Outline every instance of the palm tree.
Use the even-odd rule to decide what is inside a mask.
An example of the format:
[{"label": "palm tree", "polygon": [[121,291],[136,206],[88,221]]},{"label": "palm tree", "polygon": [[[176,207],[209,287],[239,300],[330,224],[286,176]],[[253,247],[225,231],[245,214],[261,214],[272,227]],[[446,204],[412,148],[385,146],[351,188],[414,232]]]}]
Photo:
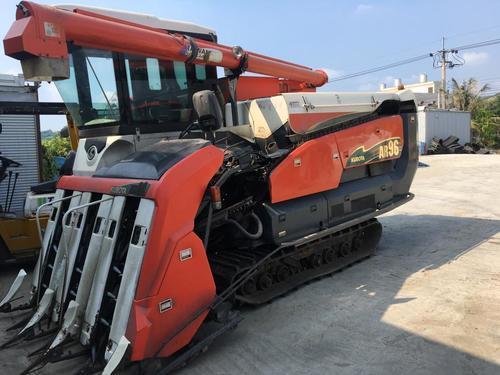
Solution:
[{"label": "palm tree", "polygon": [[452,93],[452,102],[454,107],[459,110],[466,111],[475,112],[478,107],[480,100],[480,95],[489,89],[489,87],[487,84],[483,85],[479,90],[478,87],[478,82],[476,79],[472,78],[465,80],[460,84],[453,78],[452,81],[453,88]]}]

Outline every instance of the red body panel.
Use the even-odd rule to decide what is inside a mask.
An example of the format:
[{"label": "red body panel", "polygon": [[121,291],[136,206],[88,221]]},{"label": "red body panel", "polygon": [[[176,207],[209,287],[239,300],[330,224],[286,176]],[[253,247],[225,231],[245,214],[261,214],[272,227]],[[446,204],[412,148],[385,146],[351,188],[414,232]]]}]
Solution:
[{"label": "red body panel", "polygon": [[[10,56],[21,59],[31,56],[67,59],[67,41],[71,41],[78,45],[159,58],[168,60],[187,61],[191,59],[193,51],[190,40],[183,35],[167,33],[166,31],[119,20],[85,11],[81,12],[77,10],[74,12],[58,9],[54,7],[24,1],[20,3],[30,12],[26,16],[19,8],[16,14],[17,20],[10,29],[4,40],[5,53]],[[326,72],[246,51],[236,55],[231,47],[199,39],[194,40],[200,51],[195,57],[194,62],[234,69],[240,69],[246,54],[246,71],[302,82],[314,86],[321,86],[329,80]],[[210,50],[218,52],[212,56]]]},{"label": "red body panel", "polygon": [[[192,231],[195,217],[208,184],[222,164],[224,152],[213,146],[209,146],[196,152],[172,167],[161,179],[154,198],[157,204],[157,208],[142,268],[136,291],[136,301],[132,309],[141,316],[138,323],[147,319],[152,325],[135,334],[138,341],[133,347],[132,358],[137,360],[153,355],[159,350],[165,355],[173,353],[188,343],[205,317],[206,311],[195,322],[176,334],[178,329],[191,319],[195,311],[206,309],[215,296],[215,286],[202,243]],[[169,298],[173,300],[174,307],[160,315],[159,311],[159,303]],[[190,247],[194,253],[192,258],[181,263],[179,259],[179,251]],[[133,318],[129,321],[128,334],[133,334],[136,323]],[[163,349],[159,349],[168,337],[176,338]]]},{"label": "red body panel", "polygon": [[[179,162],[165,173],[159,181],[147,181],[150,185],[145,197],[155,200],[156,208],[138,283],[127,330],[127,337],[132,343],[132,359],[140,360],[156,354],[169,355],[181,348],[189,342],[208,312],[207,308],[215,296],[215,286],[202,242],[193,232],[195,217],[209,182],[221,166],[223,159],[223,151],[214,146],[208,146],[197,151]],[[112,187],[139,182],[141,180],[132,180],[65,176],[58,182],[58,188],[82,191],[110,193]],[[162,313],[159,310],[159,303],[169,298],[173,300],[173,308]],[[179,256],[179,250],[192,248],[192,259],[181,262]],[[196,311],[200,315],[193,320]]]},{"label": "red body panel", "polygon": [[270,176],[270,192],[272,204],[278,202],[336,188],[339,184],[343,169],[339,158],[339,154],[334,133],[326,136],[309,141],[303,144],[291,152],[272,172]]},{"label": "red body panel", "polygon": [[[134,345],[131,360],[137,360],[152,357],[157,353],[163,357],[168,356],[188,344],[208,313],[208,307],[215,297],[215,285],[202,242],[194,233],[190,232],[176,244],[158,294],[152,297],[141,300],[136,300],[132,308],[133,312],[130,317],[126,336]],[[171,298],[174,307],[160,314],[159,307],[160,303]],[[179,256],[180,250],[192,248],[192,258],[182,261]],[[160,268],[155,268],[153,274],[161,276]],[[201,315],[193,320],[197,313]]]},{"label": "red body panel", "polygon": [[[270,194],[272,203],[275,203],[303,196],[337,188],[340,182],[343,169],[398,158],[403,146],[403,123],[399,114],[382,118],[357,126],[308,141],[295,149],[272,171],[269,179],[270,183]],[[399,152],[392,155],[384,155],[382,159],[369,160],[352,165],[348,165],[348,161],[355,151],[368,150],[389,139],[398,139]],[[375,149],[376,155],[378,155],[378,149]]]},{"label": "red body panel", "polygon": [[[147,250],[143,263],[144,269],[157,270],[157,275],[164,275],[174,251],[176,244],[194,229],[194,219],[205,191],[210,180],[215,174],[223,162],[223,151],[214,146],[208,146],[192,154],[174,166],[160,179],[159,183],[151,193],[158,206],[148,244],[152,251]],[[153,273],[141,273],[136,294],[138,300],[155,295],[159,292],[162,281]]]},{"label": "red body panel", "polygon": [[[362,147],[367,150],[385,140],[396,137],[400,138],[400,147],[403,148],[403,122],[401,116],[397,115],[393,115],[375,120],[362,125],[341,131],[336,133],[338,146],[344,168],[349,168],[347,161],[356,149]],[[393,156],[384,158],[384,160],[397,159],[400,155]],[[377,162],[380,160],[376,160],[372,162]],[[371,164],[369,162],[362,164]]]}]

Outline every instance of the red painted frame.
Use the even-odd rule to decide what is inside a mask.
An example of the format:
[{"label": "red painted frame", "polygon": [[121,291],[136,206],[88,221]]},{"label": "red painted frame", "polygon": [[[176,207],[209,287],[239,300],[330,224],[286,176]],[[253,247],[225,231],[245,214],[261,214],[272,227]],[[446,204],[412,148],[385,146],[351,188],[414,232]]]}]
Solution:
[{"label": "red painted frame", "polygon": [[[132,343],[131,360],[140,360],[158,355],[168,356],[186,345],[192,338],[208,313],[208,307],[215,297],[215,285],[202,242],[194,232],[194,220],[209,182],[220,168],[223,160],[223,151],[215,146],[208,146],[190,155],[168,170],[158,181],[154,180],[113,179],[76,176],[65,176],[60,179],[57,188],[64,189],[97,192],[111,194],[112,187],[139,182],[147,182],[150,186],[145,197],[155,201],[156,208],[136,291],[134,303],[131,310],[126,336]],[[181,263],[179,252],[187,247],[192,249],[192,258]],[[159,303],[172,298],[173,309],[160,313]]]},{"label": "red painted frame", "polygon": [[[22,0],[20,4],[27,12],[23,12],[19,7],[16,13],[17,20],[13,23],[4,40],[5,53],[13,58],[23,59],[31,57],[46,57],[56,59],[67,59],[67,42],[71,41],[77,45],[135,54],[169,60],[188,61],[192,59],[193,50],[190,38],[180,34],[174,34],[161,30],[77,9],[73,12]],[[322,86],[329,80],[325,71],[312,69],[307,67],[251,52],[246,52],[240,49],[238,53],[231,47],[199,39],[194,40],[199,49],[214,50],[221,56],[211,59],[210,55],[194,56],[194,62],[234,69],[238,69],[244,65],[247,71],[301,82],[314,87]]]}]

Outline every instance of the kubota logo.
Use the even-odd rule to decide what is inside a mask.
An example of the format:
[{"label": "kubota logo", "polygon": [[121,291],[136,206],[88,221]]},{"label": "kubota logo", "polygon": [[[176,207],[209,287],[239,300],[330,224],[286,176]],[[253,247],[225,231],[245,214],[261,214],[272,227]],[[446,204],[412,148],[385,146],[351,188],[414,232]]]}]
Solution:
[{"label": "kubota logo", "polygon": [[347,161],[346,167],[352,167],[360,165],[367,163],[381,160],[388,159],[396,158],[400,156],[402,150],[401,143],[401,139],[398,137],[394,137],[392,138],[386,139],[378,143],[366,150],[364,146],[358,147],[350,156]]},{"label": "kubota logo", "polygon": [[87,151],[87,158],[89,161],[93,160],[98,153],[97,147],[94,145],[92,145]]}]

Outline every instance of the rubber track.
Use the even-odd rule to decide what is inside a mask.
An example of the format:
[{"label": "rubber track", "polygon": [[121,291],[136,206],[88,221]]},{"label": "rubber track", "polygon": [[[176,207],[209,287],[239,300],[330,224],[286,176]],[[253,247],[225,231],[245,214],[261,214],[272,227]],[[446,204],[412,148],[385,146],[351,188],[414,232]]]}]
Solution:
[{"label": "rubber track", "polygon": [[[235,295],[236,300],[248,304],[256,305],[268,302],[277,297],[285,294],[308,281],[333,273],[371,255],[380,239],[382,231],[380,223],[376,219],[372,219],[335,233],[327,235],[293,247],[284,248],[258,267],[257,272],[238,289]],[[262,259],[270,251],[265,249],[256,249],[254,250],[229,250],[210,256],[210,261],[216,281],[220,284],[232,284],[246,272]],[[268,279],[272,277],[272,285],[266,288],[258,285],[264,279]]]}]

